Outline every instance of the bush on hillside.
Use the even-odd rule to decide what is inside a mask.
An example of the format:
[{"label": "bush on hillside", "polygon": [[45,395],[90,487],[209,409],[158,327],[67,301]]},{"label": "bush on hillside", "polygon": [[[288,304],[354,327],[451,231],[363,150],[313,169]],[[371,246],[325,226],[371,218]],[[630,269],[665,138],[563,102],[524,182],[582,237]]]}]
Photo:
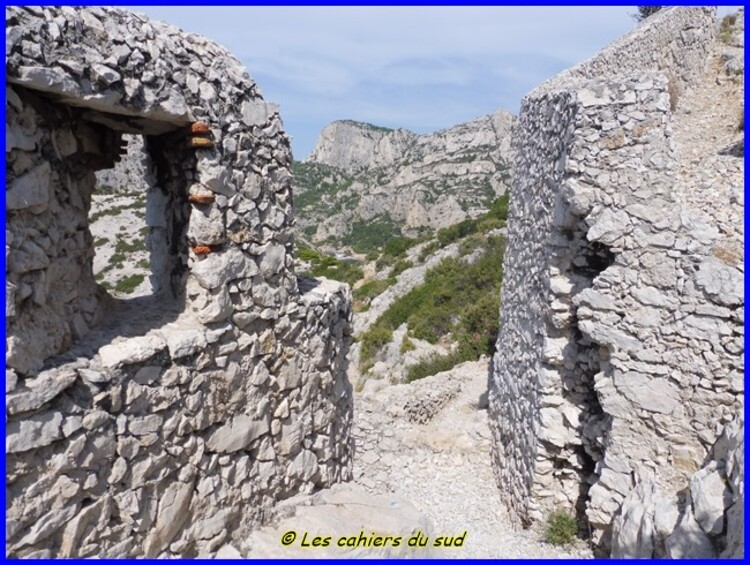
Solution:
[{"label": "bush on hillside", "polygon": [[365,365],[379,348],[388,343],[393,331],[406,322],[411,336],[434,343],[449,335],[458,345],[458,352],[448,360],[431,359],[428,366],[412,370],[411,376],[417,379],[442,369],[448,361],[454,363],[474,359],[484,354],[492,354],[498,329],[499,297],[502,278],[502,258],[504,250],[504,240],[500,237],[492,237],[485,242],[483,254],[471,265],[459,259],[449,257],[427,272],[424,283],[397,299],[361,338],[362,346],[360,362]]}]

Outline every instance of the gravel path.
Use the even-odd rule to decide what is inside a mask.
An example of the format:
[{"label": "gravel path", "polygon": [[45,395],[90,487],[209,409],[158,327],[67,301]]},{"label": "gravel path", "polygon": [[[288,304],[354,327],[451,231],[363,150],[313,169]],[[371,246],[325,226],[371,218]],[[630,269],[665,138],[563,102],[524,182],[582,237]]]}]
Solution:
[{"label": "gravel path", "polygon": [[487,389],[487,359],[462,364],[450,371],[410,384],[392,386],[375,393],[364,393],[355,397],[355,423],[353,432],[357,449],[354,467],[355,480],[374,494],[393,493],[411,502],[434,523],[434,535],[458,535],[464,531],[468,532],[465,547],[448,551],[446,557],[518,558],[523,557],[591,557],[590,553],[583,543],[573,548],[560,548],[543,543],[540,532],[516,528],[504,509],[503,496],[495,481],[490,461],[490,435],[486,410],[480,407],[480,399]]}]

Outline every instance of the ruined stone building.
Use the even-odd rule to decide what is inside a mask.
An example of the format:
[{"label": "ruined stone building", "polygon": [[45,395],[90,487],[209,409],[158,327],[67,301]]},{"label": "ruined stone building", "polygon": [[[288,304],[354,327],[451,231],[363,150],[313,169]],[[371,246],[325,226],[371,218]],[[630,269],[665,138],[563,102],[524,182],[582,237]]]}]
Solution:
[{"label": "ruined stone building", "polygon": [[[185,556],[206,554],[258,522],[276,501],[350,477],[351,388],[345,378],[345,359],[350,333],[350,292],[344,285],[298,281],[292,268],[291,150],[275,105],[266,102],[240,63],[224,49],[205,39],[117,8],[21,8],[6,10],[6,210],[7,555],[14,556]],[[123,134],[143,135],[150,163],[146,210],[153,296],[116,303],[97,286],[92,271],[93,248],[88,216],[96,171],[112,167],[124,151]]]},{"label": "ruined stone building", "polygon": [[[515,160],[499,333],[490,384],[490,410],[498,481],[518,517],[526,523],[544,521],[553,511],[575,511],[601,550],[619,555],[711,556],[716,549],[733,556],[742,540],[742,463],[744,251],[742,171],[707,176],[724,168],[716,153],[694,162],[675,141],[680,94],[701,89],[716,25],[714,8],[665,8],[595,56],[546,82],[525,97],[513,135]],[[710,546],[723,532],[727,541]]]},{"label": "ruined stone building", "polygon": [[[199,556],[246,537],[281,501],[352,478],[352,389],[345,375],[351,337],[351,297],[348,285],[296,278],[293,262],[291,153],[276,105],[266,102],[241,64],[223,48],[199,36],[113,8],[15,7],[6,9],[6,554],[13,557]],[[547,81],[526,96],[512,134],[514,165],[497,350],[489,378],[489,409],[497,483],[519,523],[541,523],[556,510],[572,510],[601,552],[618,556],[738,556],[743,552],[744,396],[744,203],[741,165],[725,166],[726,153],[688,156],[684,139],[712,138],[680,112],[680,97],[702,87],[715,33],[715,9],[670,7],[659,12],[591,59]],[[94,280],[90,210],[97,172],[111,169],[126,154],[125,136],[140,136],[146,151],[142,165],[152,295],[118,302]]]}]

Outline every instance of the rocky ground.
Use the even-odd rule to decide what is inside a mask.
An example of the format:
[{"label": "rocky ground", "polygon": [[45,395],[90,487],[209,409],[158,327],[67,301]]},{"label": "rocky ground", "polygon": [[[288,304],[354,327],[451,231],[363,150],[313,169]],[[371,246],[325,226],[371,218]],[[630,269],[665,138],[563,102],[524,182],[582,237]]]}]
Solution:
[{"label": "rocky ground", "polygon": [[502,492],[497,488],[490,461],[490,436],[486,408],[488,360],[484,358],[478,361],[464,363],[449,371],[409,384],[390,386],[373,393],[358,394],[355,398],[355,423],[353,432],[356,443],[354,474],[356,481],[373,493],[391,493],[409,501],[433,522],[436,535],[456,535],[467,530],[466,546],[444,556],[500,558],[543,557],[590,557],[585,545],[561,548],[544,543],[541,531],[517,529],[505,512]]},{"label": "rocky ground", "polygon": [[93,269],[98,282],[104,286],[110,294],[119,298],[137,297],[151,294],[151,287],[148,277],[151,272],[146,238],[148,229],[145,223],[145,194],[94,194],[92,198],[91,219],[90,229],[94,242],[95,252]]},{"label": "rocky ground", "polygon": [[744,10],[740,10],[733,31],[740,33],[720,32],[707,65],[707,72],[699,83],[679,96],[673,120],[673,139],[678,152],[680,199],[690,211],[690,221],[697,226],[717,226],[719,231],[715,252],[718,258],[742,269],[744,245],[744,123],[744,55],[743,46]]},{"label": "rocky ground", "polygon": [[[497,488],[490,461],[490,433],[487,420],[486,401],[488,358],[464,363],[451,370],[410,384],[385,386],[378,391],[356,394],[353,433],[355,440],[354,482],[311,496],[287,502],[287,512],[282,506],[278,522],[255,533],[243,546],[223,549],[226,555],[291,557],[397,556],[459,558],[586,558],[592,555],[582,540],[573,546],[554,546],[544,542],[542,530],[522,530],[505,513],[502,492]],[[410,551],[406,549],[359,548],[355,551],[336,548],[301,549],[298,540],[285,550],[278,541],[289,530],[336,537],[360,533],[361,529],[406,537],[419,530],[433,541],[438,536],[458,536],[467,532],[462,547],[436,549],[428,542],[427,548]]]}]

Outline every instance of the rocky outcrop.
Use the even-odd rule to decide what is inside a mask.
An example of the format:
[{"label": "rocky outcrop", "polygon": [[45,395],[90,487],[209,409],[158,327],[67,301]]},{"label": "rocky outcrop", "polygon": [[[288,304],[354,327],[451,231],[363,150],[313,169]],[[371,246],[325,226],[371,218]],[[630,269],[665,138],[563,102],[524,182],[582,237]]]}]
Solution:
[{"label": "rocky outcrop", "polygon": [[[498,481],[521,521],[539,521],[560,507],[576,511],[602,552],[610,549],[613,521],[621,511],[632,518],[618,524],[621,535],[648,538],[654,528],[665,532],[675,524],[642,525],[643,505],[633,504],[634,498],[658,505],[656,489],[637,481],[646,476],[669,498],[687,486],[728,422],[743,408],[743,320],[742,221],[736,210],[735,164],[717,163],[719,147],[704,157],[726,174],[709,175],[712,182],[699,181],[706,167],[683,155],[674,139],[675,107],[703,75],[714,32],[714,11],[701,8],[673,8],[662,10],[595,57],[554,78],[525,97],[514,135],[514,171],[501,307],[501,325],[490,383],[490,412]],[[680,542],[684,556],[703,555],[701,543],[691,548]],[[694,527],[687,512],[682,515],[687,529]],[[707,123],[694,116],[694,127],[705,128]]]},{"label": "rocky outcrop", "polygon": [[667,557],[672,558],[699,557],[708,558],[715,557],[742,558],[744,554],[744,480],[744,419],[741,412],[739,417],[727,426],[711,450],[704,466],[690,478],[688,492],[678,495],[662,492],[652,478],[643,478],[625,498],[620,513],[613,521],[612,558],[636,558]]},{"label": "rocky outcrop", "polygon": [[[223,544],[246,536],[279,500],[351,477],[351,388],[345,378],[346,353],[350,339],[351,299],[348,287],[329,281],[298,280],[292,268],[291,151],[275,105],[265,102],[239,62],[223,49],[205,39],[117,8],[16,7],[6,10],[7,130],[6,417],[6,555],[16,557],[212,556]],[[88,216],[98,170],[112,167],[124,150],[123,134],[142,134],[155,175],[147,184],[145,208],[154,296],[117,302],[96,285],[92,270],[93,249]]]},{"label": "rocky outcrop", "polygon": [[507,164],[513,115],[501,110],[493,114],[431,134],[419,135],[403,130],[389,130],[355,122],[335,122],[323,130],[317,145],[306,161],[295,165],[295,198],[298,205],[297,229],[315,242],[327,241],[335,245],[350,244],[359,240],[358,225],[377,225],[384,238],[404,232],[412,234],[424,228],[435,230],[484,213],[495,198],[505,193],[509,177]]},{"label": "rocky outcrop", "polygon": [[391,165],[402,158],[404,154],[415,142],[419,136],[407,130],[401,129],[394,130],[365,123],[348,120],[342,120],[331,123],[322,130],[314,148],[305,161],[322,164],[341,169],[349,173],[354,173],[364,169]]}]

